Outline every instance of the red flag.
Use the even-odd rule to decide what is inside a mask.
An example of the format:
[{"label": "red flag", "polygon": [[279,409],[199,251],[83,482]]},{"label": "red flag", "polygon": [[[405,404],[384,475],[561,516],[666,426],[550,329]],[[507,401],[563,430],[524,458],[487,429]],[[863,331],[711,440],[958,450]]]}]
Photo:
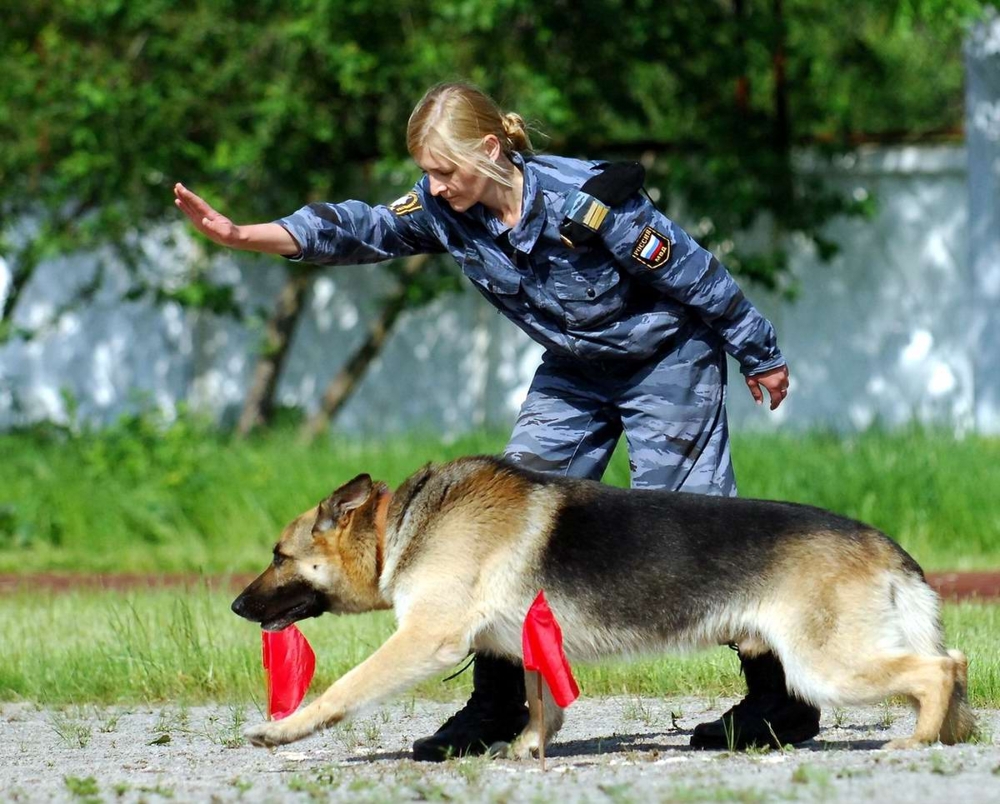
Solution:
[{"label": "red flag", "polygon": [[562,647],[562,632],[544,597],[544,591],[540,591],[530,608],[525,619],[522,634],[522,645],[525,669],[540,672],[548,685],[554,700],[561,707],[568,707],[579,695],[579,690]]},{"label": "red flag", "polygon": [[263,663],[267,684],[267,718],[275,720],[282,719],[295,711],[303,699],[313,677],[315,666],[315,655],[307,640],[294,624],[278,632],[262,631]]}]

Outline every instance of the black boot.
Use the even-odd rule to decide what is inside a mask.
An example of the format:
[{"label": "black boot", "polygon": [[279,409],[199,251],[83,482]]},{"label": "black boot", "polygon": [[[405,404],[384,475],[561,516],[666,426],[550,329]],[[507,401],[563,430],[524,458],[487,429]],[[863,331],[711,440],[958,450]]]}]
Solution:
[{"label": "black boot", "polygon": [[775,747],[803,742],[815,736],[819,730],[820,710],[789,695],[782,666],[773,652],[756,657],[739,657],[748,688],[747,696],[716,721],[700,724],[695,727],[690,743],[696,748],[729,749],[770,746]]},{"label": "black boot", "polygon": [[441,761],[454,757],[483,754],[495,742],[510,742],[523,730],[528,721],[523,667],[521,663],[502,658],[478,654],[474,662],[472,695],[466,705],[442,725],[435,734],[415,741],[413,745],[414,759],[418,761]]}]

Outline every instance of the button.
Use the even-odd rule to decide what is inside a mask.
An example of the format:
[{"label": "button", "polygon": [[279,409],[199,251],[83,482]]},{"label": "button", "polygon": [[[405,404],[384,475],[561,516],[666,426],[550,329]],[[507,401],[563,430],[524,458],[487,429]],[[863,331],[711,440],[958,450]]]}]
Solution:
[{"label": "button", "polygon": [[596,294],[594,289],[589,287],[588,287],[586,291],[586,295],[590,298],[594,298]]}]

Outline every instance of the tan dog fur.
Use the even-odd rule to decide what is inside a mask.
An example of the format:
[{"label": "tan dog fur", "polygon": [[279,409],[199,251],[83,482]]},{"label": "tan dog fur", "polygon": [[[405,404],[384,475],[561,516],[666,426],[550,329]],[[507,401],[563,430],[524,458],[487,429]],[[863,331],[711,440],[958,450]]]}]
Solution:
[{"label": "tan dog fur", "polygon": [[[246,734],[255,745],[274,746],[302,739],[449,669],[475,650],[520,658],[522,620],[536,593],[544,587],[565,634],[565,648],[570,660],[590,660],[614,654],[690,649],[735,642],[748,654],[772,649],[784,664],[789,690],[818,706],[868,702],[896,695],[907,696],[919,710],[915,733],[888,746],[909,747],[938,741],[953,743],[971,738],[976,724],[966,701],[966,658],[958,651],[944,651],[938,600],[910,558],[883,535],[856,522],[830,530],[819,509],[793,508],[798,519],[817,524],[776,538],[757,575],[703,606],[703,612],[680,629],[663,631],[671,610],[653,611],[626,625],[602,617],[602,597],[628,585],[629,578],[609,578],[601,591],[558,582],[560,568],[545,562],[565,510],[572,504],[599,517],[605,495],[623,505],[700,506],[733,505],[725,500],[689,501],[690,495],[642,497],[656,492],[610,492],[584,481],[546,479],[491,458],[468,458],[422,469],[390,496],[385,486],[361,475],[291,522],[283,531],[272,564],[233,604],[236,612],[276,630],[303,616],[393,608],[399,628],[380,648],[305,707],[288,718],[251,727]],[[510,756],[527,757],[555,735],[563,721],[563,711],[545,694],[545,735],[540,734],[540,713],[532,703],[528,726],[509,748]]]}]

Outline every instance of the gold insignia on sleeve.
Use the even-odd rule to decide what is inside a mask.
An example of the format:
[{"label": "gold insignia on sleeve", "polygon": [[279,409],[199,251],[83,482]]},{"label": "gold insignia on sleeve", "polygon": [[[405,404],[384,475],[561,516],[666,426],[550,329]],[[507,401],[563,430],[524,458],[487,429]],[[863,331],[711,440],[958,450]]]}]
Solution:
[{"label": "gold insignia on sleeve", "polygon": [[631,252],[633,258],[650,269],[655,270],[665,265],[670,259],[672,243],[667,237],[655,230],[650,226],[646,226],[642,231]]},{"label": "gold insignia on sleeve", "polygon": [[411,191],[390,204],[388,208],[398,216],[403,216],[422,209],[422,206],[416,193]]}]

